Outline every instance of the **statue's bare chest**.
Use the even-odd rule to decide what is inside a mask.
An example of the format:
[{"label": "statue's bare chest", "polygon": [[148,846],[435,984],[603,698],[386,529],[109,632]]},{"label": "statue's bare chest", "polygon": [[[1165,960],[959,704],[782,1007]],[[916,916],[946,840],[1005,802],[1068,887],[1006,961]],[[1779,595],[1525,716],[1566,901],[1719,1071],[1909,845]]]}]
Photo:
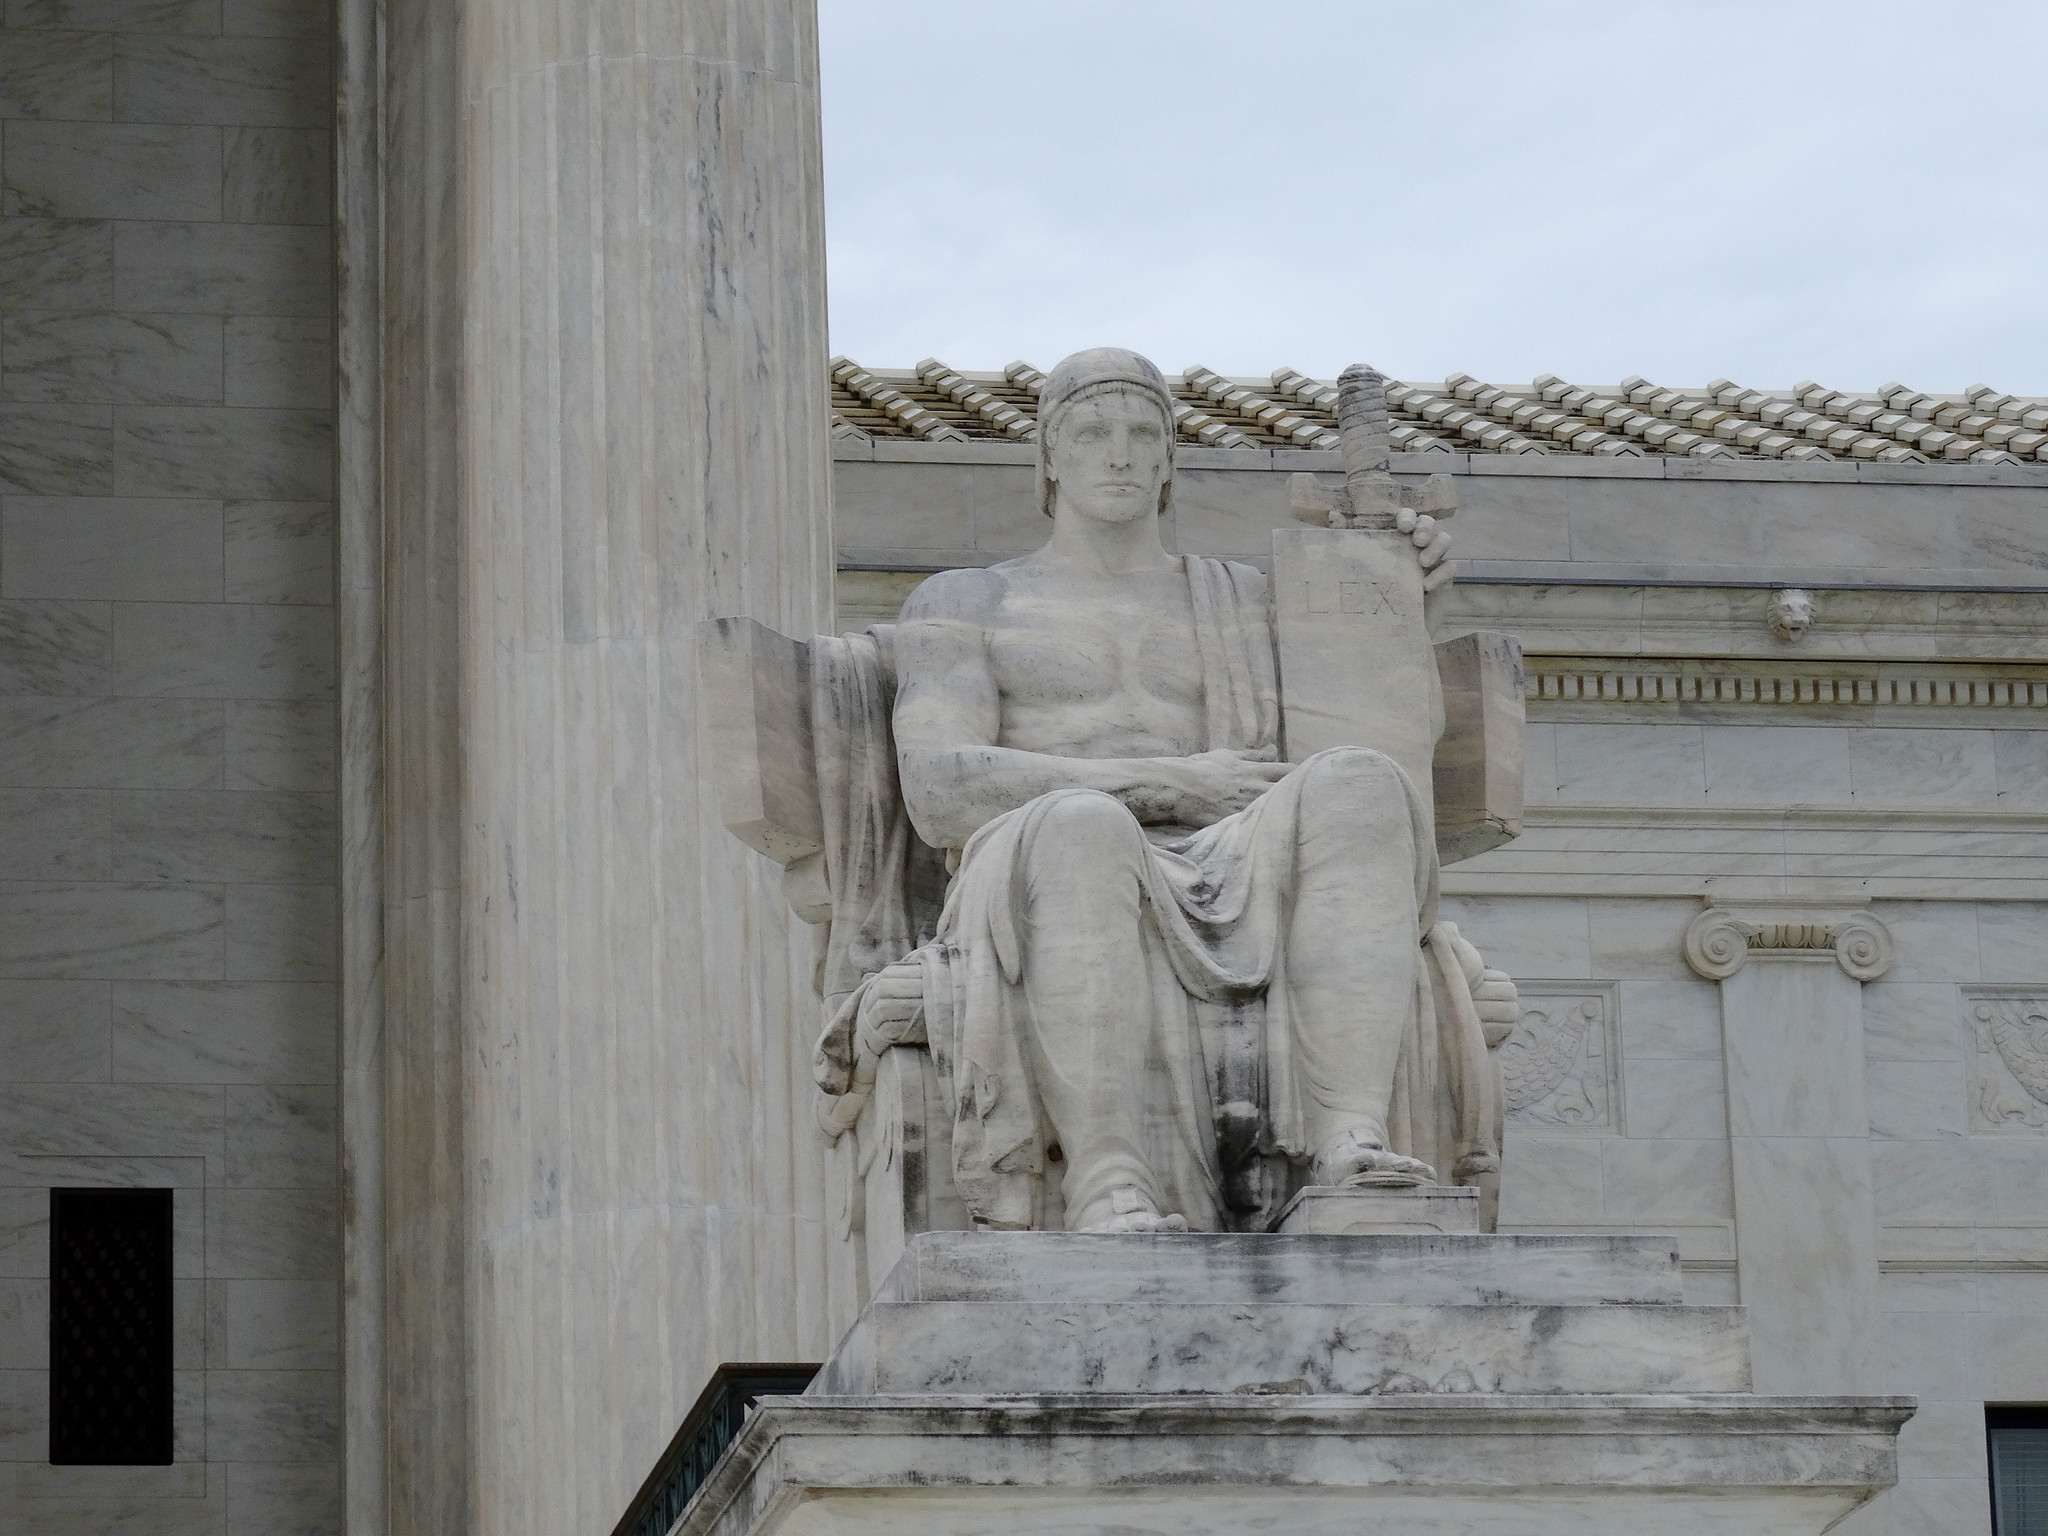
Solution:
[{"label": "statue's bare chest", "polygon": [[[1121,737],[1133,731],[1163,752],[1187,750],[1189,737],[1199,735],[1203,692],[1192,610],[1184,578],[1177,572],[1080,591],[1011,589],[988,631],[989,664],[1003,703],[1005,735],[1080,737],[1099,727]],[[1133,742],[1122,742],[1115,750],[1134,750]]]}]

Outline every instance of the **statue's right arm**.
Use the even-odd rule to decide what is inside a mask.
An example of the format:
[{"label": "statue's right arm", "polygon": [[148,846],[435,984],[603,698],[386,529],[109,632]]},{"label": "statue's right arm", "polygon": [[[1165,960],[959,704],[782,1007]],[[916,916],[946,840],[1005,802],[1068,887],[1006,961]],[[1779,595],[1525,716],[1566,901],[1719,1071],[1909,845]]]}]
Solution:
[{"label": "statue's right arm", "polygon": [[1119,798],[1142,822],[1163,822],[1189,817],[1185,758],[1075,758],[1001,747],[1002,699],[988,660],[988,625],[1000,601],[1003,577],[997,572],[968,570],[943,573],[922,585],[906,605],[894,638],[899,682],[893,723],[904,799],[920,836],[932,846],[959,848],[980,826],[1053,790],[1076,787],[1095,789]]}]

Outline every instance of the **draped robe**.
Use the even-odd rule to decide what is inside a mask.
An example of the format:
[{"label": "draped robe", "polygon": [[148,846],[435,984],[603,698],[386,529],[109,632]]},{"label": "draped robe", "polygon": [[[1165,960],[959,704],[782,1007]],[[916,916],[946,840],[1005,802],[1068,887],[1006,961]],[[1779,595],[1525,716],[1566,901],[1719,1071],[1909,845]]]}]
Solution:
[{"label": "draped robe", "polygon": [[[1039,1227],[1049,1216],[1048,1153],[1054,1140],[1031,1064],[1033,1032],[1025,983],[1024,877],[1048,818],[1074,790],[1053,791],[982,826],[962,849],[942,910],[932,915],[936,855],[918,842],[903,812],[884,700],[892,690],[886,631],[831,642],[814,665],[814,737],[826,815],[826,875],[834,910],[823,980],[829,1021],[814,1060],[821,1089],[844,1096],[859,1078],[855,1020],[869,978],[893,960],[919,966],[926,1033],[953,1120],[953,1180],[974,1218],[999,1227]],[[1240,813],[1201,829],[1149,828],[1131,842],[1126,866],[1141,888],[1142,909],[1121,962],[1147,978],[1148,1016],[1124,1022],[1144,1037],[1142,1081],[1130,1086],[1146,1100],[1147,1154],[1169,1206],[1198,1229],[1262,1229],[1304,1176],[1320,1058],[1344,1048],[1340,1025],[1302,1019],[1288,980],[1290,908],[1298,850],[1318,829],[1301,823],[1312,758]],[[1419,796],[1391,760],[1374,759],[1405,788],[1414,941],[1422,951],[1405,1017],[1386,1128],[1389,1145],[1464,1183],[1497,1176],[1500,1102],[1472,995],[1481,961],[1452,925],[1438,921],[1435,839]],[[1210,747],[1270,756],[1277,748],[1280,715],[1264,577],[1251,567],[1186,556]]]}]

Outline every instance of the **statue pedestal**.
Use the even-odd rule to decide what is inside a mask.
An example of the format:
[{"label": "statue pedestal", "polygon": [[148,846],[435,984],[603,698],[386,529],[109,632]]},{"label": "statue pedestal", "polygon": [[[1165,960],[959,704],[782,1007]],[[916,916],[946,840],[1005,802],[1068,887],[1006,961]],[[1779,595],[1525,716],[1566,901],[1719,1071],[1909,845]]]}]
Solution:
[{"label": "statue pedestal", "polygon": [[762,1404],[674,1529],[689,1536],[793,1532],[1097,1533],[1352,1532],[1751,1536],[1817,1533],[1895,1481],[1895,1436],[1910,1399],[1751,1396],[1747,1320],[1741,1308],[1683,1306],[1674,1245],[1656,1238],[1443,1233],[1118,1236],[1052,1233],[926,1233],[915,1239],[805,1396]]},{"label": "statue pedestal", "polygon": [[1404,1187],[1355,1187],[1309,1186],[1299,1191],[1283,1209],[1271,1228],[1277,1234],[1369,1235],[1413,1233],[1476,1233],[1480,1231],[1480,1191],[1474,1187],[1420,1185]]}]

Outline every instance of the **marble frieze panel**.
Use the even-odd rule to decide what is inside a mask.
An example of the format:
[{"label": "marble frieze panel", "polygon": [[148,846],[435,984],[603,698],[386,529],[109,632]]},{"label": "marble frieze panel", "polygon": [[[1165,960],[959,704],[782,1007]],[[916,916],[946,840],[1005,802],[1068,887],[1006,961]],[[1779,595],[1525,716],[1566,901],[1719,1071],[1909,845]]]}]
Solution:
[{"label": "marble frieze panel", "polygon": [[1522,1005],[1520,1020],[1500,1051],[1507,1124],[1515,1128],[1616,1134],[1621,1124],[1617,983],[1609,981],[1532,981],[1518,982]]},{"label": "marble frieze panel", "polygon": [[1971,1112],[1970,1130],[1973,1135],[2048,1135],[2048,983],[2000,986],[1966,986],[1960,991],[1969,1045]]}]

